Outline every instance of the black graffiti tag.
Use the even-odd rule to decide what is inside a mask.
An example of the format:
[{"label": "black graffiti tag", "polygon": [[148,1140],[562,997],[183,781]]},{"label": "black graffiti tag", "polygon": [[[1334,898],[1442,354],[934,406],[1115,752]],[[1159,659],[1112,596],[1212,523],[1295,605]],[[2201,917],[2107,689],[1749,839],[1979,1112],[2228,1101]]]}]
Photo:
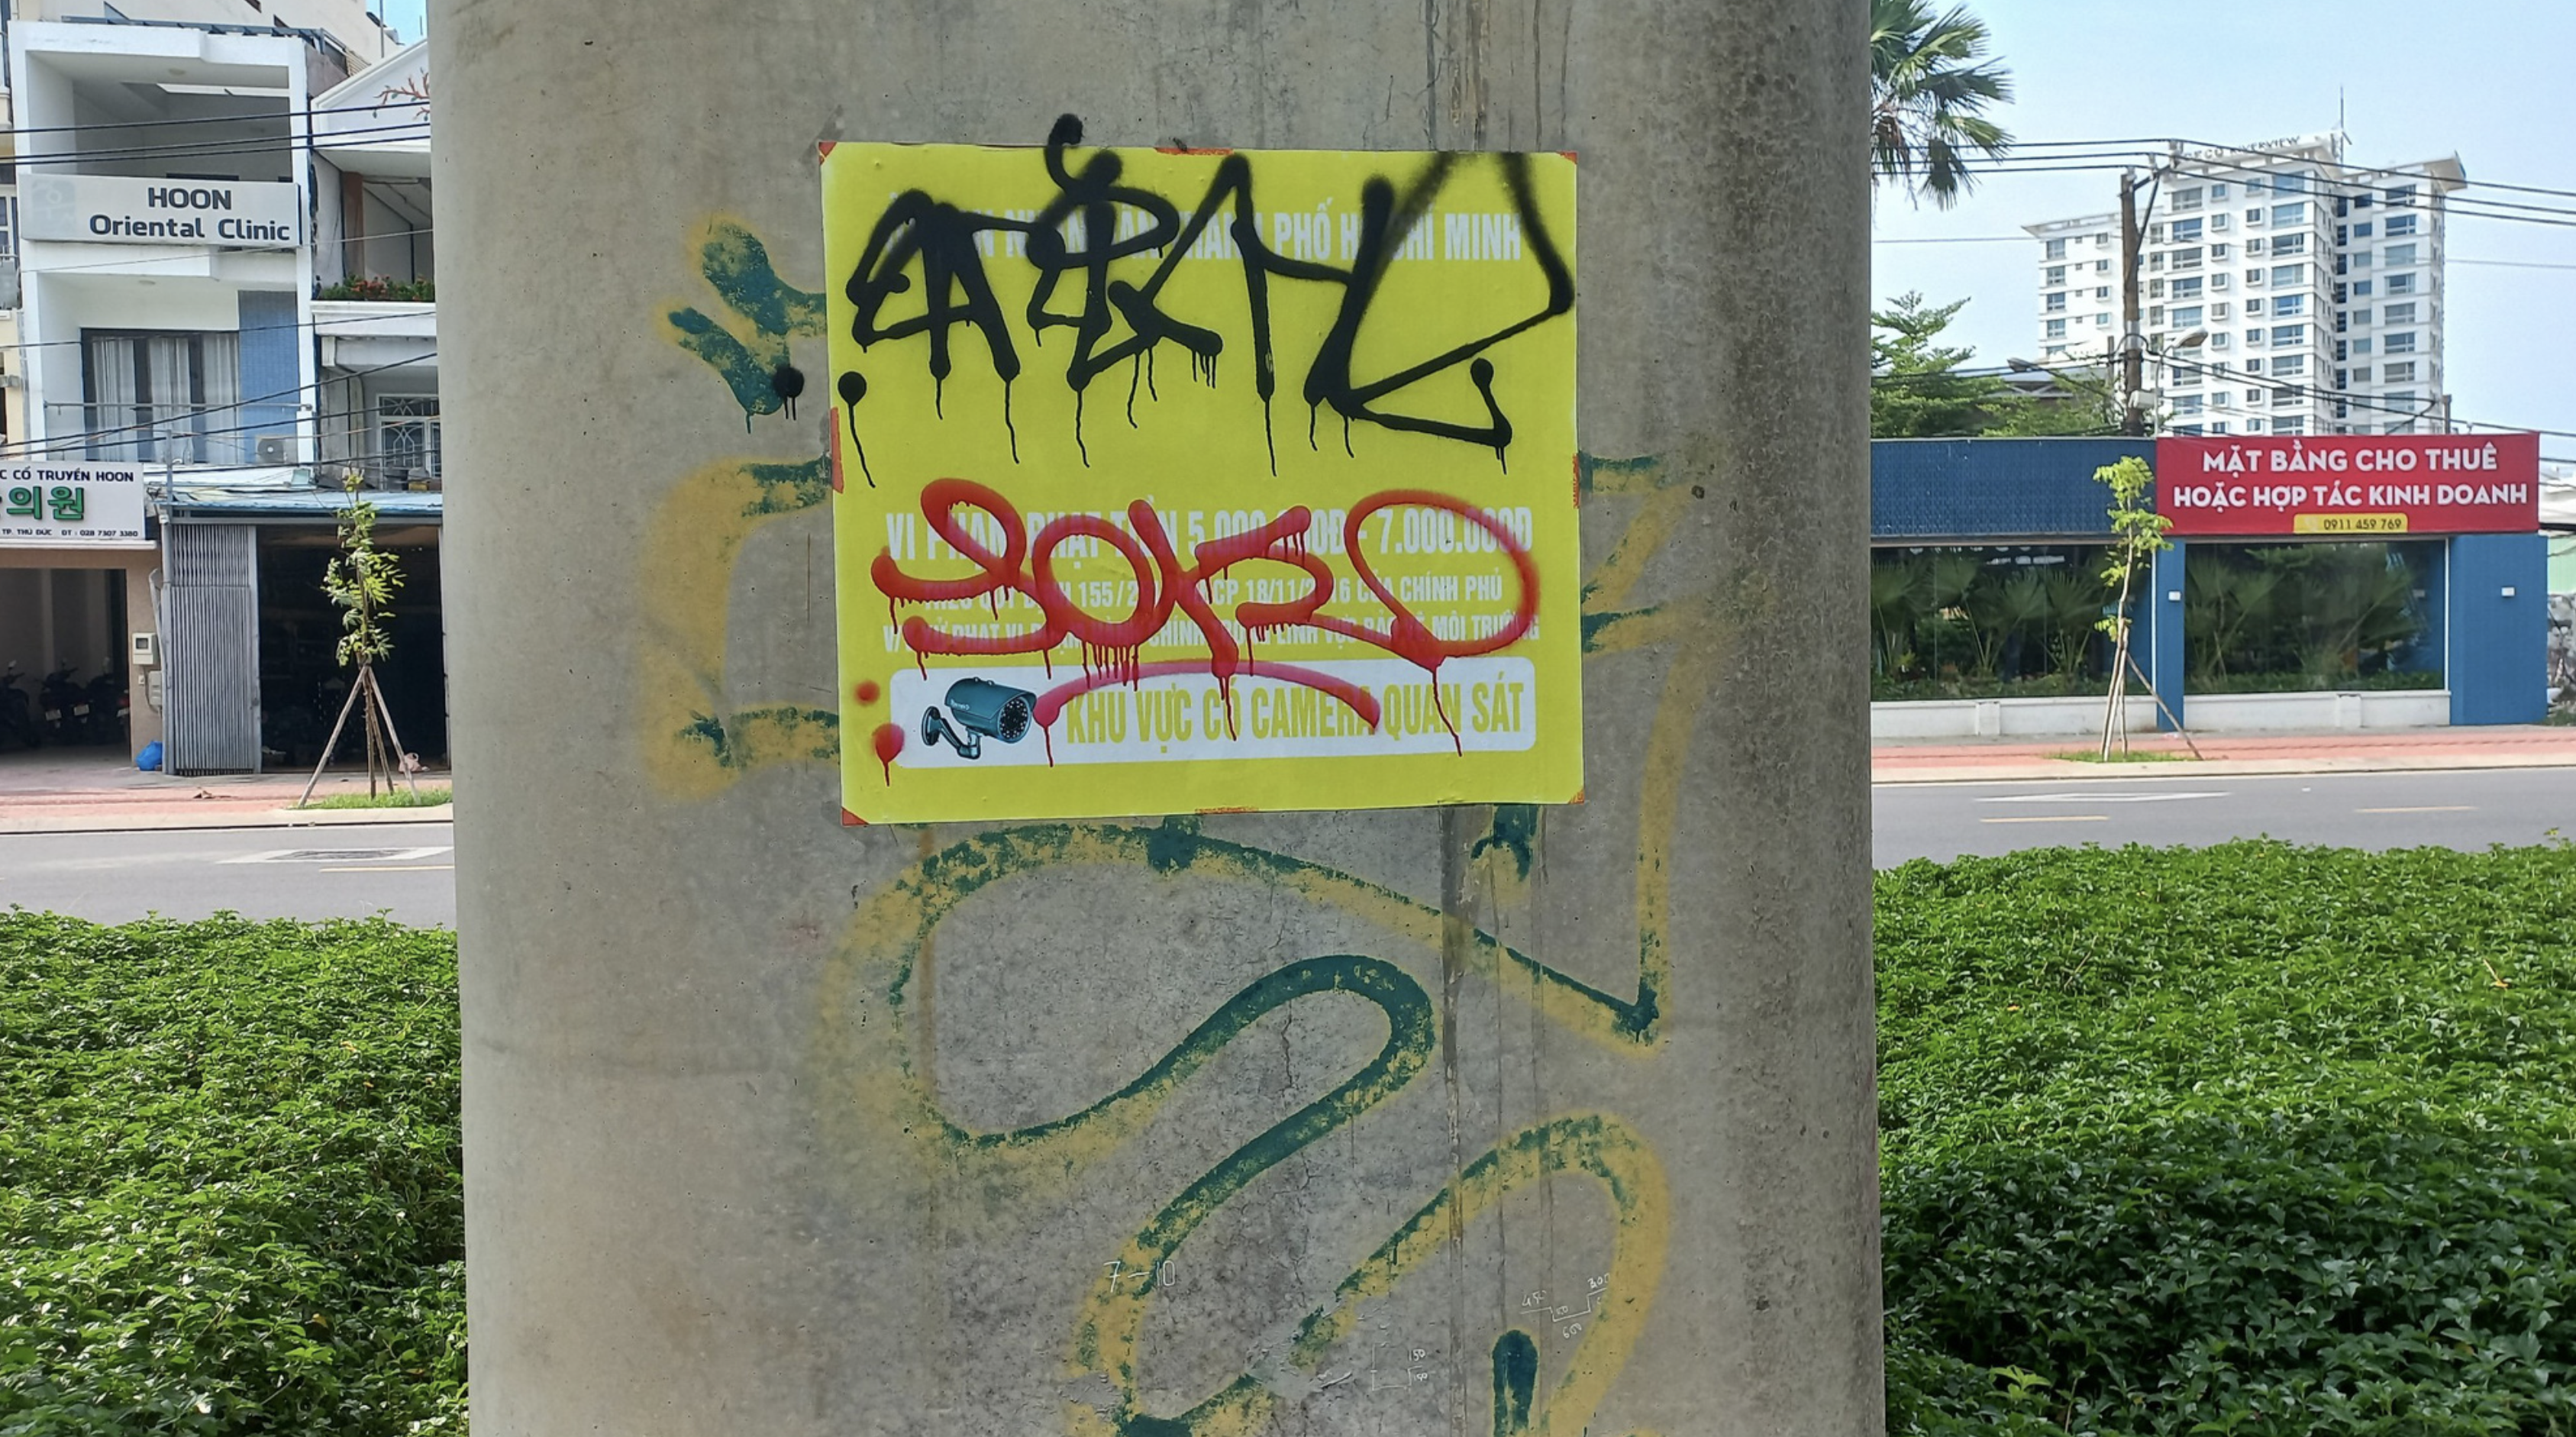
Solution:
[{"label": "black graffiti tag", "polygon": [[[1063,379],[1076,399],[1075,437],[1080,444],[1082,401],[1094,380],[1122,364],[1130,366],[1128,416],[1132,425],[1137,380],[1150,386],[1153,357],[1167,343],[1188,354],[1194,373],[1213,384],[1224,337],[1165,308],[1163,292],[1182,260],[1218,225],[1240,265],[1256,392],[1263,405],[1265,435],[1278,383],[1272,281],[1334,285],[1341,291],[1333,320],[1308,362],[1300,392],[1312,415],[1329,407],[1345,424],[1364,423],[1486,447],[1505,460],[1514,429],[1494,395],[1491,349],[1573,309],[1573,275],[1539,211],[1527,155],[1438,155],[1402,188],[1380,174],[1363,183],[1356,241],[1346,266],[1288,256],[1261,238],[1253,159],[1238,153],[1222,156],[1204,193],[1188,210],[1154,189],[1131,183],[1118,153],[1102,149],[1074,163],[1083,128],[1070,114],[1058,120],[1041,155],[1054,197],[1033,215],[1014,217],[964,209],[917,188],[887,203],[846,282],[854,338],[864,350],[884,341],[926,338],[936,406],[959,357],[954,333],[962,324],[980,339],[1003,389],[1006,426],[1011,385],[1024,371],[1013,325],[986,270],[985,235],[1016,235],[1015,257],[1038,272],[1022,321],[1034,347],[1052,330],[1072,331]],[[1357,343],[1394,260],[1462,164],[1486,158],[1501,166],[1527,251],[1546,285],[1540,305],[1464,342],[1381,375],[1363,377],[1352,372]],[[1485,406],[1481,423],[1408,412],[1395,396],[1463,365]],[[1112,273],[1121,261],[1161,256],[1140,283]],[[888,319],[889,302],[913,291],[918,266],[920,312]],[[838,378],[840,393],[866,393],[865,381],[853,371]],[[1135,215],[1120,236],[1122,210]]]}]

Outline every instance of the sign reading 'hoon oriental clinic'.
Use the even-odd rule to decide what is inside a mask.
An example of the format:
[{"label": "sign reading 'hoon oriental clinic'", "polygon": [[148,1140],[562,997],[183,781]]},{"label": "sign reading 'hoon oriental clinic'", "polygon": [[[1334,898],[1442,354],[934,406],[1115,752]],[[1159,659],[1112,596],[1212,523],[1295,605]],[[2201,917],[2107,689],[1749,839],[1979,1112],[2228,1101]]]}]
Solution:
[{"label": "sign reading 'hoon oriental clinic'", "polygon": [[200,245],[220,247],[292,247],[300,242],[303,203],[293,183],[191,180],[100,175],[37,173],[21,179],[22,236],[29,240]]},{"label": "sign reading 'hoon oriental clinic'", "polygon": [[2530,433],[2499,434],[2230,437],[2166,437],[2157,441],[2157,507],[2176,537],[2408,534],[2529,533],[2538,529],[2538,435]]}]

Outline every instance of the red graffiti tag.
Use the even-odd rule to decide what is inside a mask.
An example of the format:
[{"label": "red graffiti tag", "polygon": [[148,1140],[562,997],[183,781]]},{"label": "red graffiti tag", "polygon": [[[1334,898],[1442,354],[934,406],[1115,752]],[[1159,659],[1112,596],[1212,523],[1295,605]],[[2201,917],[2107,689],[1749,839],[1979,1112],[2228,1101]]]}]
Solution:
[{"label": "red graffiti tag", "polygon": [[[887,549],[874,559],[870,575],[890,604],[985,599],[997,610],[1004,593],[1025,597],[1042,611],[1043,625],[1011,634],[960,634],[917,616],[902,621],[902,638],[917,655],[986,656],[1050,652],[1070,638],[1081,645],[1085,675],[1044,693],[1031,717],[1044,729],[1076,695],[1104,685],[1204,670],[1217,680],[1231,718],[1231,683],[1244,673],[1314,688],[1341,701],[1373,729],[1381,717],[1376,699],[1363,688],[1313,669],[1254,660],[1214,607],[1209,586],[1237,564],[1258,561],[1297,567],[1311,580],[1306,592],[1286,601],[1243,601],[1231,613],[1248,641],[1280,628],[1307,625],[1406,659],[1435,676],[1446,659],[1493,653],[1519,640],[1535,621],[1540,580],[1534,559],[1503,522],[1456,497],[1421,489],[1393,489],[1370,495],[1347,511],[1342,539],[1358,579],[1391,614],[1384,627],[1323,612],[1335,589],[1332,567],[1303,544],[1314,516],[1305,506],[1292,507],[1265,525],[1192,546],[1186,564],[1154,507],[1140,499],[1127,506],[1127,528],[1088,514],[1065,514],[1049,520],[1031,540],[1019,511],[996,490],[971,480],[944,477],[924,487],[919,504],[930,530],[977,569],[963,578],[925,578],[905,572]],[[1481,639],[1442,639],[1370,565],[1361,538],[1369,518],[1402,506],[1446,511],[1484,530],[1513,566],[1519,589],[1510,620]],[[1136,596],[1127,614],[1102,616],[1082,607],[1057,578],[1057,555],[1069,541],[1097,539],[1130,568]],[[1204,659],[1141,663],[1139,652],[1168,622],[1176,608],[1195,626],[1209,650]],[[960,514],[969,508],[986,516],[1001,539],[997,553]],[[1442,717],[1461,753],[1464,745],[1444,710]]]}]

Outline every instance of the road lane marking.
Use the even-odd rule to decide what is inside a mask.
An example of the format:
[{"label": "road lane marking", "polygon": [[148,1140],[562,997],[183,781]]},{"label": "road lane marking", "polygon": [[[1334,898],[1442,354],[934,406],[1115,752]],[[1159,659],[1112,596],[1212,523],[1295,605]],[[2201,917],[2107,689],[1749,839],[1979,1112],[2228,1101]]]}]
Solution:
[{"label": "road lane marking", "polygon": [[2354,812],[2364,814],[2395,814],[2475,811],[2475,805],[2432,805],[2425,806],[2370,807],[2358,808]]},{"label": "road lane marking", "polygon": [[269,850],[215,860],[224,864],[280,863],[326,863],[336,861],[413,861],[433,858],[453,851],[452,844],[405,847],[322,849],[317,848]]},{"label": "road lane marking", "polygon": [[2087,793],[2038,793],[1980,798],[1974,801],[1982,803],[2061,803],[2080,804],[2143,803],[2223,798],[2230,794],[2220,791],[2186,791],[2125,794]]},{"label": "road lane marking", "polygon": [[1984,823],[1993,824],[2026,823],[2051,823],[2108,821],[2108,815],[2032,815],[2025,816],[1987,817],[1979,820]]},{"label": "road lane marking", "polygon": [[317,871],[324,873],[377,873],[453,871],[455,864],[426,864],[422,865],[323,867]]}]

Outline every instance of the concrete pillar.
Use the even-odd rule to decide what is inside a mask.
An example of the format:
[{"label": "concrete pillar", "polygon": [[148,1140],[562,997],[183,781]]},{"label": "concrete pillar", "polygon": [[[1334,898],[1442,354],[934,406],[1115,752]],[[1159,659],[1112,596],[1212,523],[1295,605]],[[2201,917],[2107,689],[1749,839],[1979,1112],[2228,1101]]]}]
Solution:
[{"label": "concrete pillar", "polygon": [[[1881,1428],[1867,862],[1864,43],[1858,3],[1143,3],[625,7],[598,0],[441,0],[436,9],[453,672],[476,1433],[776,1434],[1265,1431],[1858,1434]],[[822,138],[1037,143],[1069,111],[1096,144],[1579,150],[1589,802],[1580,805],[844,831],[831,767],[832,619],[817,410],[752,416],[664,318],[689,307],[759,339],[759,287],[710,286],[709,222],[738,222],[792,284],[823,285],[814,147]],[[1145,1276],[1128,1265],[1146,1231],[1189,1234]],[[819,338],[794,339],[799,367],[824,374]]]}]

